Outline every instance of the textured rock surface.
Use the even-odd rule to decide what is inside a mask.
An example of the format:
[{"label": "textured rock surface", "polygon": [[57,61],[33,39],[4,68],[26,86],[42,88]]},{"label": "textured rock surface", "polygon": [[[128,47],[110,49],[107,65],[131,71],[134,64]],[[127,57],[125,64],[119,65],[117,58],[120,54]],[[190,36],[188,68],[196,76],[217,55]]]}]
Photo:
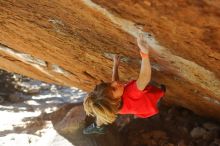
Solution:
[{"label": "textured rock surface", "polygon": [[173,1],[153,0],[135,1],[131,0],[115,1],[94,0],[95,4],[89,0],[75,1],[66,0],[48,1],[28,1],[24,0],[16,1],[9,0],[0,2],[0,68],[49,82],[70,86],[74,86],[89,91],[101,80],[108,81],[111,79],[112,62],[111,58],[113,53],[122,54],[122,61],[120,69],[120,75],[122,80],[126,81],[137,78],[140,64],[140,59],[135,39],[139,31],[147,32],[146,37],[153,49],[151,57],[153,70],[153,80],[167,85],[168,91],[166,97],[166,101],[180,105],[190,109],[197,113],[216,118],[220,118],[220,83],[219,79],[220,63],[220,3],[216,0],[211,1],[205,0],[197,1],[181,0]]}]

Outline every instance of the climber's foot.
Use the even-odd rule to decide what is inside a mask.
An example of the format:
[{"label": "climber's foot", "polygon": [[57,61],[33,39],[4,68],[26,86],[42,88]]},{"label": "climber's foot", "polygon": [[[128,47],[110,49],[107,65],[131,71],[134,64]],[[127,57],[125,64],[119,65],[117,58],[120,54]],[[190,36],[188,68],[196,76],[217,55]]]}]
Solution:
[{"label": "climber's foot", "polygon": [[105,132],[105,127],[103,126],[98,126],[94,123],[93,123],[87,127],[83,130],[83,134],[104,134]]}]

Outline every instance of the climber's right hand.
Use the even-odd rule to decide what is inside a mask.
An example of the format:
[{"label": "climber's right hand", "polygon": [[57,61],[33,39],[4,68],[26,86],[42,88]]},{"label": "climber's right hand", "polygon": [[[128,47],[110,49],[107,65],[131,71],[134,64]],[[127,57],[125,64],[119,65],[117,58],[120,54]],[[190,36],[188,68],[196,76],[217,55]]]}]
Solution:
[{"label": "climber's right hand", "polygon": [[147,42],[144,38],[144,37],[143,33],[140,33],[137,38],[137,42],[138,46],[142,52],[148,54],[149,52],[150,47]]}]

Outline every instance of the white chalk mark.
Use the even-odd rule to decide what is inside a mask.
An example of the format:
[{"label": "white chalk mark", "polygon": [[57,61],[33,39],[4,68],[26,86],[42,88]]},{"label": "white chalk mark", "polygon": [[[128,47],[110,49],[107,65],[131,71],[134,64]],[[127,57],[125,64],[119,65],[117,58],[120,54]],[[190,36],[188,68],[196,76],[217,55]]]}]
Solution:
[{"label": "white chalk mark", "polygon": [[70,73],[59,66],[55,64],[51,64],[53,65],[50,67],[52,67],[52,71],[53,71],[57,73],[63,74],[63,75],[68,77],[70,74]]},{"label": "white chalk mark", "polygon": [[215,104],[216,104],[220,105],[220,101],[214,99],[206,96],[203,96],[205,97],[201,97],[204,99]]},{"label": "white chalk mark", "polygon": [[46,65],[45,61],[38,59],[28,54],[22,53],[20,53],[5,46],[0,44],[0,50],[16,58],[20,58],[18,59],[21,60],[23,62],[29,63],[31,64],[35,64],[46,67]]},{"label": "white chalk mark", "polygon": [[64,24],[61,20],[49,18],[48,21],[54,23],[52,24],[56,24],[64,26]]},{"label": "white chalk mark", "polygon": [[[4,45],[1,45],[0,43],[0,51],[4,52],[9,55],[12,56],[17,59],[23,62],[32,66],[48,76],[52,79],[54,79],[61,83],[65,83],[63,81],[57,78],[52,74],[48,71],[47,66],[45,62],[45,61],[42,60],[34,57],[28,54],[22,53],[21,53],[10,48]],[[68,77],[69,73],[57,65],[54,64],[53,66],[52,64],[53,70],[51,70],[61,74]]]}]

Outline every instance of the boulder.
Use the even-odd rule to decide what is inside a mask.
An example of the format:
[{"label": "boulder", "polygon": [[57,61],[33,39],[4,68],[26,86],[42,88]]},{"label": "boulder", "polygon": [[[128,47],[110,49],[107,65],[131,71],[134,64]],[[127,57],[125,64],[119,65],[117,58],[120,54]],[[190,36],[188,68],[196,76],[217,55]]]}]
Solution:
[{"label": "boulder", "polygon": [[84,127],[91,123],[91,120],[90,123],[85,122],[86,117],[85,113],[81,104],[70,104],[64,106],[49,116],[53,123],[54,127],[57,131],[60,134],[73,144],[75,146],[122,146],[123,144],[121,137],[116,127],[114,129],[113,126],[108,126],[105,134],[97,135],[99,134],[84,135],[82,131],[83,131]]},{"label": "boulder", "polygon": [[150,55],[153,72],[152,73],[152,80],[156,82],[165,84],[167,87],[167,92],[164,100],[169,103],[179,105],[188,108],[201,115],[218,119],[220,118],[220,89],[220,76],[219,72],[220,68],[220,54],[219,50],[220,42],[220,16],[219,1],[211,1],[205,0],[195,1],[181,0],[173,1],[155,0],[135,1],[131,0],[121,1],[90,0],[72,1],[68,0],[46,1],[22,0],[23,1],[6,0],[8,1],[0,1],[0,66],[2,69],[28,76],[40,80],[52,83],[68,86],[74,86],[89,92],[93,89],[94,85],[102,81],[110,81],[112,69],[112,58],[113,54],[120,54],[122,57],[119,73],[122,81],[128,81],[132,79],[137,79],[139,73],[141,61],[136,43],[136,38],[138,33],[142,32],[152,49]]},{"label": "boulder", "polygon": [[207,132],[204,128],[196,127],[190,132],[191,137],[194,138],[200,138],[204,136]]}]

